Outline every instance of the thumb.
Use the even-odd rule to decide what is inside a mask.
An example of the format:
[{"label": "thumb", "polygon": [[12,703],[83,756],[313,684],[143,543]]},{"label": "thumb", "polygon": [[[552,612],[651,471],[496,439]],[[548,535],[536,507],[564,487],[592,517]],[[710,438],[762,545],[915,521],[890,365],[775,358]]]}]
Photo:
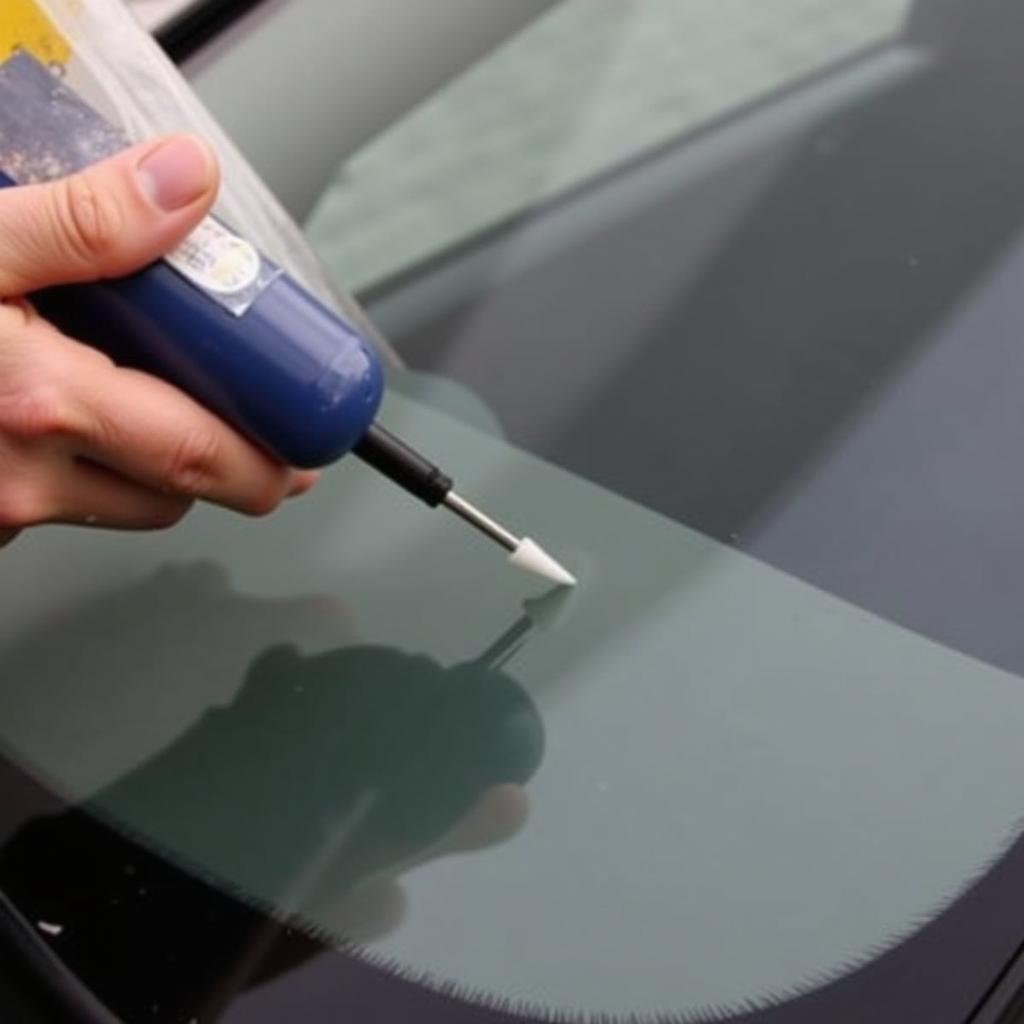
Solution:
[{"label": "thumb", "polygon": [[205,144],[194,136],[178,135],[138,145],[67,178],[46,184],[0,189],[0,298],[14,297],[51,285],[123,276],[155,260],[179,243],[209,210],[215,198],[219,180],[215,156]]}]

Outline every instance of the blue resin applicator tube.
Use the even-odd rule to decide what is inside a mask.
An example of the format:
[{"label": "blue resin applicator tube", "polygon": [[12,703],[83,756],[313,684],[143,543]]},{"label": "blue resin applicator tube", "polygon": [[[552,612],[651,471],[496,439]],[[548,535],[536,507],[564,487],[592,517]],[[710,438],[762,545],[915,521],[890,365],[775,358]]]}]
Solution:
[{"label": "blue resin applicator tube", "polygon": [[[241,237],[210,216],[185,241],[162,260],[121,279],[49,289],[31,296],[39,312],[67,334],[104,350],[117,361],[143,369],[172,382],[290,466],[309,468],[327,465],[350,451],[427,504],[443,505],[510,552],[510,563],[564,586],[576,580],[530,539],[516,536],[454,492],[451,478],[374,421],[384,392],[381,367],[373,348],[346,322],[324,306]],[[125,148],[129,141],[48,70],[25,53],[16,53],[0,65],[0,188],[59,178]]]}]

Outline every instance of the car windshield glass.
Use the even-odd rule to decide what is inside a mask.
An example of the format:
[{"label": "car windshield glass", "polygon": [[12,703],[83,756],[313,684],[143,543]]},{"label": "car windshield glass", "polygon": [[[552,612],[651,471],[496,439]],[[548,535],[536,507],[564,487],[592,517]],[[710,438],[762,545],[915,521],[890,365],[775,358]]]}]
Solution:
[{"label": "car windshield glass", "polygon": [[[312,495],[259,523],[203,508],[172,532],[141,538],[41,529],[2,552],[4,577],[18,584],[0,623],[0,742],[9,760],[74,805],[10,830],[0,875],[34,894],[35,923],[55,949],[100,937],[79,903],[46,900],[32,863],[60,871],[59,840],[100,823],[258,914],[282,917],[336,953],[315,963],[435,999],[392,1019],[677,1021],[702,1019],[964,1021],[1022,941],[1010,896],[1024,880],[1024,697],[1020,632],[1024,358],[1017,240],[1024,211],[1024,138],[1017,129],[1024,16],[1012,2],[573,3],[560,4],[356,154],[321,200],[308,229],[337,276],[352,285],[408,367],[395,369],[380,421],[438,460],[470,500],[545,545],[581,579],[576,590],[551,590],[503,566],[500,553],[443,511],[428,512],[352,459],[327,472]],[[182,999],[247,1020],[296,970],[246,973],[225,956]],[[127,857],[115,896],[141,914],[166,880]]]}]

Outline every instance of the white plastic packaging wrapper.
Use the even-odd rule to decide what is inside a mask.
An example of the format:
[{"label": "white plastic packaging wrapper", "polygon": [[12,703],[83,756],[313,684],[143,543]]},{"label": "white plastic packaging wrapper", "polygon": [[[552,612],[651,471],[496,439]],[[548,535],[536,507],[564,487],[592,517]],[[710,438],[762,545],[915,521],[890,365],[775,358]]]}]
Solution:
[{"label": "white plastic packaging wrapper", "polygon": [[329,306],[342,312],[364,335],[377,343],[382,354],[393,361],[393,355],[352,298],[329,280],[319,260],[301,231],[204,107],[174,65],[121,0],[2,0],[0,7],[0,41],[24,47],[48,63],[74,90],[135,140],[183,130],[201,135],[217,152],[222,172],[222,188],[215,212]]}]

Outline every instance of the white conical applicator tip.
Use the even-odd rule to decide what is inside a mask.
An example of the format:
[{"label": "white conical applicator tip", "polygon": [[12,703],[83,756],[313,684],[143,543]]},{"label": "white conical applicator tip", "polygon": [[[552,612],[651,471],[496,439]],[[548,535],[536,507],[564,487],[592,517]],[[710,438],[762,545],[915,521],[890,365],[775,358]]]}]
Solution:
[{"label": "white conical applicator tip", "polygon": [[576,586],[577,579],[532,540],[528,538],[523,538],[508,559],[513,565],[561,585],[568,586]]}]

